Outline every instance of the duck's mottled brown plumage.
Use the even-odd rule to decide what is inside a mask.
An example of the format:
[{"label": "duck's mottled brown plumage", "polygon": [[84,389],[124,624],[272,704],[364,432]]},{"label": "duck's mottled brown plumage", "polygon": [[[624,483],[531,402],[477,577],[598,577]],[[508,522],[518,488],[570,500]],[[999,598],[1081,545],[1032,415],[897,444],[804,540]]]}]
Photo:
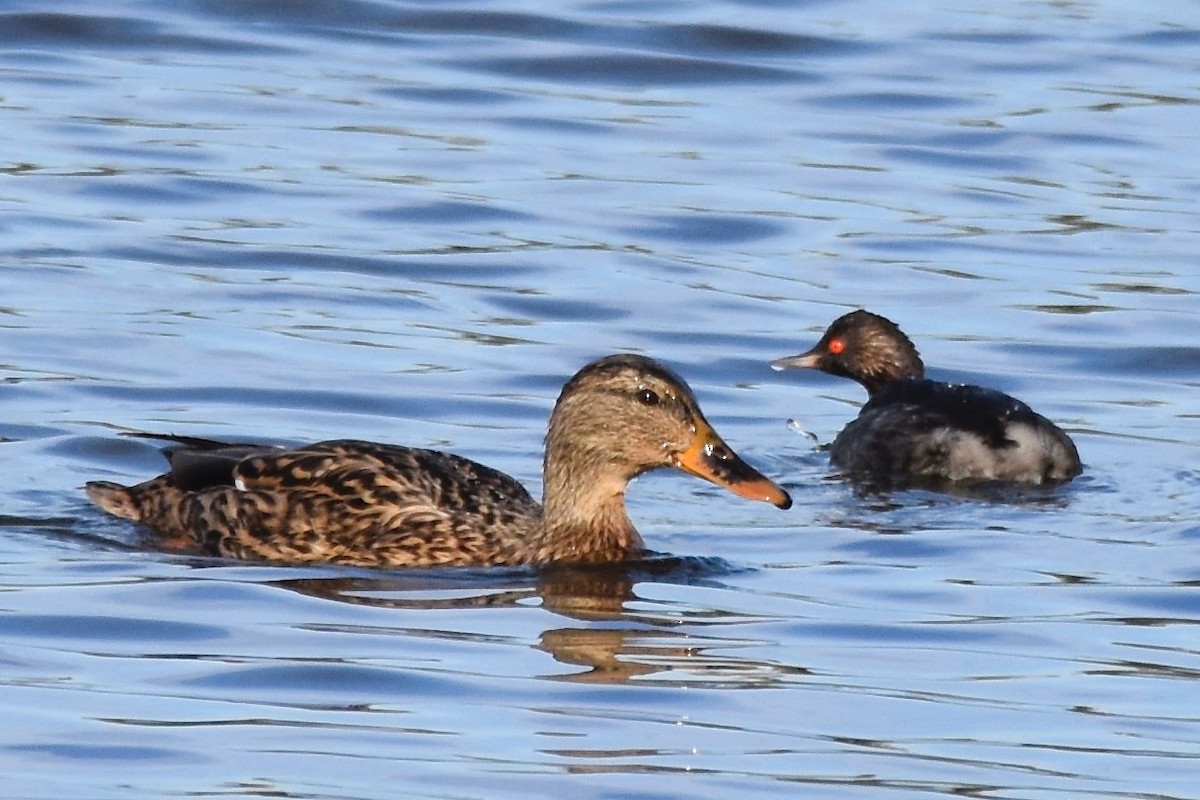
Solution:
[{"label": "duck's mottled brown plumage", "polygon": [[642,552],[643,542],[625,512],[624,493],[628,480],[650,469],[674,465],[747,497],[789,507],[788,495],[737,457],[708,425],[686,384],[659,363],[640,356],[618,354],[590,363],[566,384],[551,416],[544,461],[544,505],[539,505],[515,479],[473,461],[438,451],[358,441],[330,441],[297,448],[271,448],[182,439],[170,454],[172,471],[132,488],[102,481],[87,484],[91,499],[111,514],[140,522],[157,533],[164,546],[244,559],[388,566],[537,564],[558,561],[614,561]]}]

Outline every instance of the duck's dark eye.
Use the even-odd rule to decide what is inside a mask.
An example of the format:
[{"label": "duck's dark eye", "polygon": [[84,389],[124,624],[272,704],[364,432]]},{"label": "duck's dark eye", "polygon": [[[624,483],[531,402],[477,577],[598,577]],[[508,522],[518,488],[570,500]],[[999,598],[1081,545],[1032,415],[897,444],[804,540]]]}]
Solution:
[{"label": "duck's dark eye", "polygon": [[660,402],[660,398],[658,394],[649,389],[643,389],[639,392],[638,397],[639,401],[644,405],[649,406],[657,406]]}]

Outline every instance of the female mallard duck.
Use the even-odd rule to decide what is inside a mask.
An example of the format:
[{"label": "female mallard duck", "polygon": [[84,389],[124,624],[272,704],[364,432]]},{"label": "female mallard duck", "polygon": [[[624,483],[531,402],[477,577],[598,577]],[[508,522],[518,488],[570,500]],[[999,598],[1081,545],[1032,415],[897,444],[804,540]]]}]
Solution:
[{"label": "female mallard duck", "polygon": [[802,354],[772,361],[774,369],[811,368],[855,380],[867,389],[869,399],[856,418],[843,429],[831,446],[831,463],[850,474],[876,479],[906,476],[949,481],[996,481],[1036,484],[1068,481],[1082,470],[1076,446],[1065,432],[1018,400],[996,390],[967,385],[945,383],[924,379],[924,366],[914,345],[893,321],[861,309],[835,320],[813,348]]},{"label": "female mallard duck", "polygon": [[739,458],[708,424],[686,383],[661,364],[638,355],[612,355],[585,366],[564,386],[550,418],[544,458],[543,505],[539,505],[515,479],[465,458],[437,451],[349,440],[331,441],[295,448],[228,445],[183,437],[169,454],[170,472],[130,488],[107,482],[87,483],[88,496],[110,514],[140,522],[161,536],[164,546],[228,557],[289,562],[320,562],[370,566],[509,565],[620,560],[643,553],[643,542],[626,513],[624,495],[630,479],[659,467],[674,467],[706,479],[746,498],[791,507],[788,494]]}]

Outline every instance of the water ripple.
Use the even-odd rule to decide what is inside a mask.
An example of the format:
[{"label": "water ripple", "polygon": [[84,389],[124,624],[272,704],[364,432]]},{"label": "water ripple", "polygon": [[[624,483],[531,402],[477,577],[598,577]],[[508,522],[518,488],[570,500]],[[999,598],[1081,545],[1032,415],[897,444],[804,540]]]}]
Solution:
[{"label": "water ripple", "polygon": [[[1,597],[0,744],[7,798],[154,798],[243,794],[367,800],[392,796],[777,797],[791,789],[820,796],[1182,797],[1194,795],[1198,724],[1187,702],[1200,670],[1195,634],[1200,471],[1195,465],[1200,352],[1196,307],[1195,24],[1181,3],[1134,15],[1122,3],[934,3],[924,15],[893,3],[617,0],[557,7],[516,0],[441,4],[410,0],[66,2],[0,11],[0,193],[4,289],[0,304]],[[653,547],[671,555],[612,569],[383,571],[238,563],[157,551],[145,532],[88,504],[81,485],[95,478],[138,481],[164,468],[157,446],[119,433],[146,430],[255,441],[360,437],[450,449],[515,474],[537,494],[547,415],[564,381],[587,360],[611,351],[649,352],[680,370],[727,441],[794,492],[795,506],[784,514],[666,471],[642,475],[627,493],[631,514]],[[773,374],[768,361],[811,344],[834,316],[861,305],[895,318],[918,343],[932,375],[1010,390],[1073,432],[1088,470],[1070,486],[1046,492],[863,491],[830,474],[827,455],[785,420],[829,442],[864,401],[860,387],[830,376]]]},{"label": "water ripple", "polygon": [[6,42],[24,47],[37,46],[54,48],[91,50],[99,48],[138,50],[157,48],[172,51],[186,51],[212,53],[233,52],[243,49],[246,44],[235,39],[206,37],[175,33],[167,26],[138,17],[124,17],[45,12],[0,13],[0,43]]}]

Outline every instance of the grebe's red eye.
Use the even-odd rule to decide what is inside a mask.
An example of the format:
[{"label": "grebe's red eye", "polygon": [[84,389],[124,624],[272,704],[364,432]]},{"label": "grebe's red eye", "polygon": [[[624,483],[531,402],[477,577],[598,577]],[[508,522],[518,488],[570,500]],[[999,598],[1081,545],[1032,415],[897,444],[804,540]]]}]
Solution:
[{"label": "grebe's red eye", "polygon": [[839,338],[837,338],[830,341],[828,345],[828,352],[834,355],[840,355],[845,349],[845,341]]}]

